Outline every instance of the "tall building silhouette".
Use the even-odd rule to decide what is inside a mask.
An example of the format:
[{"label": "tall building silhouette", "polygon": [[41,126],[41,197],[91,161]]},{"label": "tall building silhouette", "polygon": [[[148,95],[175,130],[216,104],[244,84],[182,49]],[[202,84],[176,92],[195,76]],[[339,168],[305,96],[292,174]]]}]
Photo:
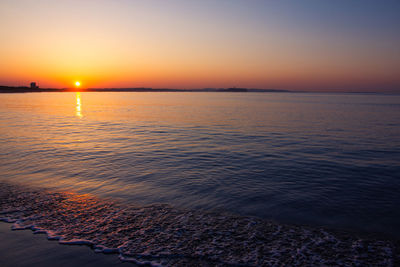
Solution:
[{"label": "tall building silhouette", "polygon": [[33,89],[37,89],[40,87],[38,86],[37,86],[36,82],[31,82],[30,84],[30,88]]}]

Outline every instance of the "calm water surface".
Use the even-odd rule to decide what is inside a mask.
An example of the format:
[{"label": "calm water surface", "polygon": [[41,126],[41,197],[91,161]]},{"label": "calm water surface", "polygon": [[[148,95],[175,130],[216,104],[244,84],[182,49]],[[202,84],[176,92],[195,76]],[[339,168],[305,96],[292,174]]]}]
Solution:
[{"label": "calm water surface", "polygon": [[0,179],[119,198],[141,204],[168,203],[177,207],[225,210],[246,215],[252,215],[288,223],[319,225],[390,234],[400,236],[400,143],[400,95],[386,95],[259,93],[50,93],[0,94]]}]

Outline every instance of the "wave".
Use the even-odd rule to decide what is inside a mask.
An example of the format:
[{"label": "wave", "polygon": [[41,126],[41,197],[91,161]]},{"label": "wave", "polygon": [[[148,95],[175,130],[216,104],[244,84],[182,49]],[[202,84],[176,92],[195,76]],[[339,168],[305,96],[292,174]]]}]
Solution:
[{"label": "wave", "polygon": [[51,191],[0,182],[0,220],[13,223],[12,230],[30,229],[37,233],[46,233],[49,239],[57,239],[62,244],[70,244],[87,245],[93,248],[95,252],[110,253],[118,253],[122,261],[155,266],[185,265],[216,266],[280,266],[327,265],[392,266],[399,260],[397,243],[390,240],[379,240],[372,238],[362,238],[346,233],[340,233],[320,228],[281,224],[252,217],[247,217],[221,213],[195,210],[182,210],[166,205],[135,206],[110,199],[102,199],[91,195]]}]

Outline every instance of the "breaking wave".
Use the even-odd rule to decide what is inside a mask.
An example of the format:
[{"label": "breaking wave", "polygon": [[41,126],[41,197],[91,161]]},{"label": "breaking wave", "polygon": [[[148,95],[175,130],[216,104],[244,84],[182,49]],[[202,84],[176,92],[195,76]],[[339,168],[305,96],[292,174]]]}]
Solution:
[{"label": "breaking wave", "polygon": [[118,253],[121,260],[139,264],[160,265],[178,265],[223,266],[227,265],[242,266],[279,266],[283,265],[298,266],[308,265],[377,266],[393,266],[398,260],[398,245],[394,241],[369,238],[360,238],[351,234],[339,233],[324,229],[280,224],[256,218],[193,210],[180,210],[167,205],[136,206],[107,199],[101,199],[91,195],[85,195],[66,192],[57,192],[32,188],[6,183],[0,183],[0,220],[13,223],[13,230],[30,229],[37,233],[46,233],[49,239],[57,239],[62,244],[77,244],[91,246],[96,252],[111,253]]}]

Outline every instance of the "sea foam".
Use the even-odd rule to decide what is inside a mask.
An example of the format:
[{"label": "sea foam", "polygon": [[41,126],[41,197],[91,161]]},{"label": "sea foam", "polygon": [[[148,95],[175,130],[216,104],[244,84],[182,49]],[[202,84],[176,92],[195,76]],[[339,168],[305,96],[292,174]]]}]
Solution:
[{"label": "sea foam", "polygon": [[120,253],[120,260],[155,266],[178,265],[223,266],[227,265],[242,266],[301,266],[305,265],[374,266],[393,266],[399,260],[398,247],[394,241],[361,238],[351,234],[339,233],[320,228],[280,224],[256,218],[221,213],[179,209],[166,205],[135,206],[93,196],[66,192],[56,192],[25,187],[7,183],[0,183],[0,220],[13,223],[13,230],[30,229],[36,233],[46,233],[49,239],[57,239],[61,244],[76,245],[87,245],[93,248],[95,252],[110,253]]}]

